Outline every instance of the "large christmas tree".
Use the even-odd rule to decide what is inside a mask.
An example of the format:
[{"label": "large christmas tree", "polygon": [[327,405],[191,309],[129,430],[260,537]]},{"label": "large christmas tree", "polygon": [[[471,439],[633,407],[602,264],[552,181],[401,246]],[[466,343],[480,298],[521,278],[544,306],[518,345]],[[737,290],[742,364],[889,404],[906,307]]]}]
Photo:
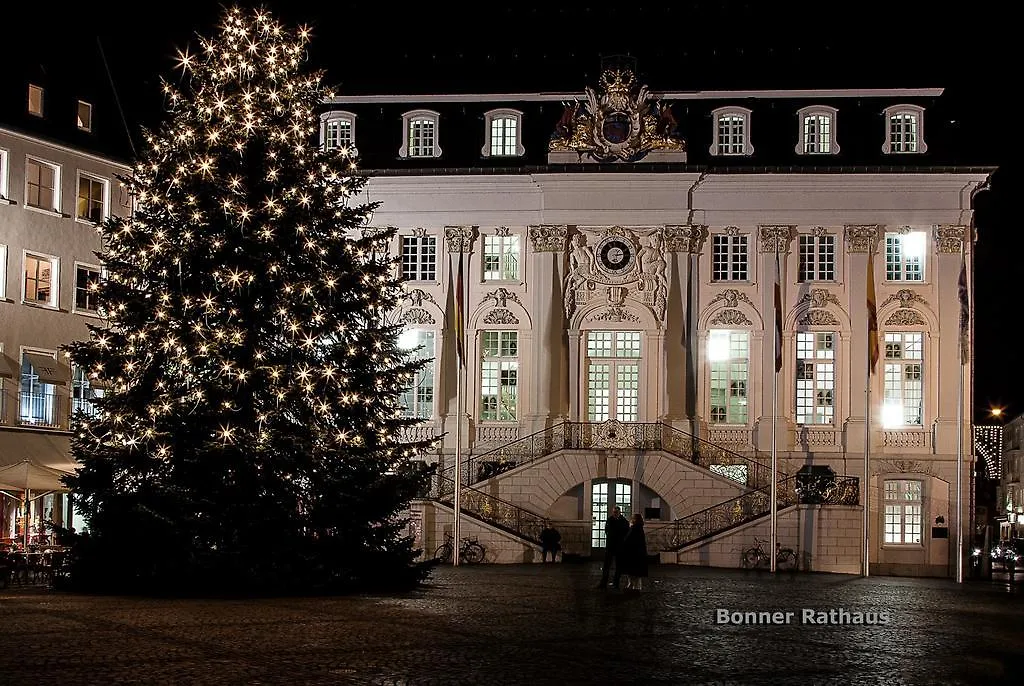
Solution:
[{"label": "large christmas tree", "polygon": [[78,423],[71,449],[82,466],[69,482],[90,534],[78,543],[73,579],[83,586],[146,589],[330,590],[415,581],[423,576],[398,515],[427,478],[410,458],[422,445],[401,442],[402,427],[416,420],[403,419],[398,397],[418,367],[397,346],[398,329],[386,320],[398,303],[402,290],[384,244],[391,233],[365,234],[360,230],[372,208],[353,200],[363,183],[349,151],[318,146],[318,109],[326,94],[319,75],[304,66],[309,31],[284,27],[263,11],[227,10],[215,38],[201,40],[201,52],[180,55],[180,87],[165,83],[169,116],[157,132],[147,135],[147,147],[126,182],[138,204],[130,219],[112,218],[103,228],[103,261],[110,275],[98,288],[107,324],[93,328],[91,340],[70,346],[73,358],[104,391],[97,416]]}]

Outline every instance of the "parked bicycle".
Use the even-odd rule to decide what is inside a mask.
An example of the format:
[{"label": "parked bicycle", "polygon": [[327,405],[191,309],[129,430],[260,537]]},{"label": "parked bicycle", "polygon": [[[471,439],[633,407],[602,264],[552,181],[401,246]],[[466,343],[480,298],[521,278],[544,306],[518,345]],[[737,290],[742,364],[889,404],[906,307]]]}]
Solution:
[{"label": "parked bicycle", "polygon": [[[459,550],[459,559],[460,563],[471,564],[477,564],[483,562],[485,555],[485,547],[475,539],[463,538]],[[445,563],[451,562],[454,548],[454,537],[450,534],[445,534],[445,540],[443,544],[437,548],[434,555],[434,559],[440,562]]]},{"label": "parked bicycle", "polygon": [[[743,552],[742,561],[743,567],[749,569],[766,568],[770,567],[771,558],[763,545],[769,542],[755,537],[755,546]],[[796,568],[797,562],[797,556],[791,548],[782,548],[780,543],[776,543],[776,570],[792,570]]]}]

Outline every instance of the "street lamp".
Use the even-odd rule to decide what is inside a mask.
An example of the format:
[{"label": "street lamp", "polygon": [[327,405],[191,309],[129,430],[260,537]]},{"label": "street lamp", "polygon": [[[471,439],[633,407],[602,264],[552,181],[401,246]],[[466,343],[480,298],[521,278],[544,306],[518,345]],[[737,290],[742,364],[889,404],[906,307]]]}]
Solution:
[{"label": "street lamp", "polygon": [[989,413],[992,418],[996,420],[1001,420],[1004,412],[1004,409],[1000,407],[992,407],[989,409]]}]

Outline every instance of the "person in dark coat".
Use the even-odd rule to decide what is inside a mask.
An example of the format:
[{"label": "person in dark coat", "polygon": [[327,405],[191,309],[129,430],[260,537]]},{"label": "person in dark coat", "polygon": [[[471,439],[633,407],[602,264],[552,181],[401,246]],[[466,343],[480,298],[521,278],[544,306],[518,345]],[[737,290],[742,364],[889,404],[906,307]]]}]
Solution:
[{"label": "person in dark coat", "polygon": [[540,538],[542,546],[542,562],[547,562],[548,554],[550,551],[552,563],[556,562],[556,556],[560,549],[560,544],[561,536],[557,529],[554,528],[550,521],[545,521],[545,527],[540,534]]},{"label": "person in dark coat", "polygon": [[620,555],[617,565],[617,571],[621,570],[623,575],[627,576],[626,585],[627,589],[639,591],[643,589],[643,579],[648,576],[648,562],[643,517],[638,513],[633,513],[632,524],[620,547]]},{"label": "person in dark coat", "polygon": [[619,588],[622,571],[621,563],[619,559],[619,553],[621,545],[629,530],[629,523],[622,515],[619,507],[614,507],[605,525],[606,542],[605,557],[602,573],[602,577],[598,587],[602,589],[607,587],[612,566],[615,565],[615,574],[613,578],[613,588]]}]

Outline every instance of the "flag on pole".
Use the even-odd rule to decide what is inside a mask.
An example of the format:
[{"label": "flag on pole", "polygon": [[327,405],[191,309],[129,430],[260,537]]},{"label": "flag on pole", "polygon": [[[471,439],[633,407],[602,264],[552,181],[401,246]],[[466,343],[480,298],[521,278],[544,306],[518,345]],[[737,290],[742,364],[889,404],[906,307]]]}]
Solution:
[{"label": "flag on pole", "polygon": [[967,363],[969,354],[969,319],[970,315],[969,296],[965,256],[962,251],[962,264],[958,280],[958,295],[960,307],[959,328],[960,357],[962,366]]},{"label": "flag on pole", "polygon": [[464,305],[463,266],[463,254],[460,250],[456,284],[455,313],[455,330],[458,360],[460,367],[465,367],[465,358],[464,339],[465,325],[464,314],[465,310]]},{"label": "flag on pole", "polygon": [[874,374],[879,356],[879,346],[877,320],[873,256],[873,250],[869,250],[868,255],[867,284],[868,335],[869,374]]},{"label": "flag on pole", "polygon": [[781,271],[778,251],[776,251],[776,276],[774,290],[775,326],[775,372],[778,373],[782,371],[782,332],[783,328],[782,313],[781,282]]}]

